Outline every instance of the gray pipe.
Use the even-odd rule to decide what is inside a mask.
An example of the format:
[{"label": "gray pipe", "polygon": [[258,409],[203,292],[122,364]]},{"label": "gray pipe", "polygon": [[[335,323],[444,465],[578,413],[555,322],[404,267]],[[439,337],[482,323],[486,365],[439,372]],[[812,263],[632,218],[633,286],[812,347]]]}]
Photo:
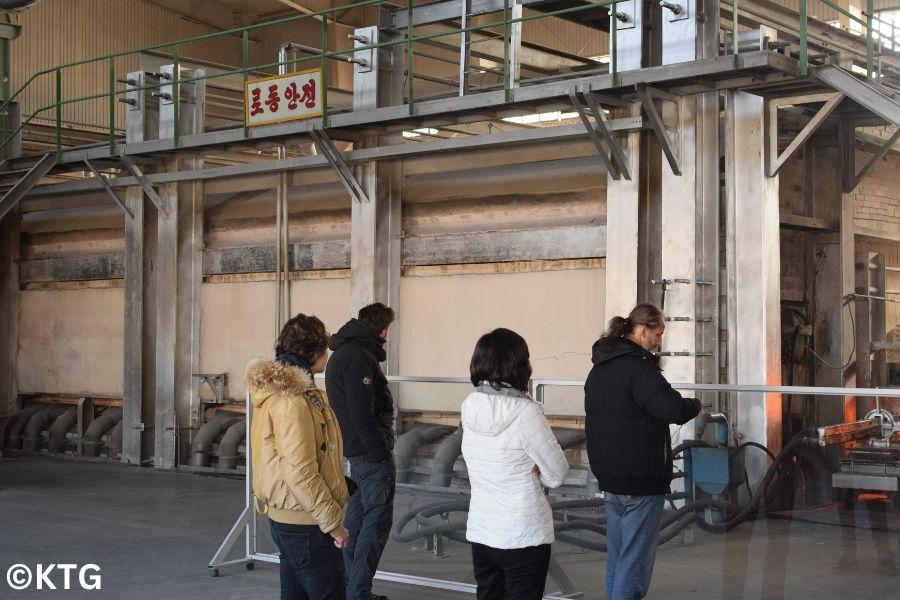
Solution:
[{"label": "gray pipe", "polygon": [[0,12],[15,12],[27,8],[32,5],[37,3],[40,0],[0,0]]},{"label": "gray pipe", "polygon": [[83,444],[83,455],[96,457],[99,456],[100,450],[102,443],[101,439],[103,435],[115,426],[118,422],[122,420],[122,407],[108,407],[101,416],[94,420],[88,428],[84,435]]},{"label": "gray pipe", "polygon": [[14,415],[7,426],[5,434],[4,444],[4,448],[14,450],[21,450],[23,445],[23,434],[24,430],[32,416],[41,408],[36,405],[29,405]]},{"label": "gray pipe", "polygon": [[30,418],[26,427],[23,443],[23,452],[27,454],[34,454],[39,452],[42,439],[42,432],[45,430],[66,410],[65,407],[47,407],[39,410]]},{"label": "gray pipe", "polygon": [[245,438],[246,430],[246,418],[241,418],[229,427],[219,443],[218,456],[218,467],[225,469],[236,469],[238,458],[238,447]]},{"label": "gray pipe", "polygon": [[587,440],[583,430],[564,428],[551,428],[561,448],[564,450],[574,447],[583,443]]},{"label": "gray pipe", "polygon": [[204,467],[209,466],[209,462],[212,446],[215,442],[226,430],[237,422],[241,418],[232,413],[222,412],[217,412],[212,420],[204,424],[200,429],[193,441],[191,450],[192,454],[191,465]]},{"label": "gray pipe", "polygon": [[122,418],[113,428],[110,434],[109,453],[110,458],[117,459],[120,457],[122,449],[123,429],[124,420]]},{"label": "gray pipe", "polygon": [[445,487],[449,487],[454,471],[454,465],[461,453],[461,449],[463,429],[460,426],[453,435],[449,436],[442,441],[434,457],[431,478],[431,484],[435,486]]},{"label": "gray pipe", "polygon": [[445,425],[425,425],[412,428],[397,439],[394,448],[394,456],[396,467],[396,482],[401,483],[407,483],[410,478],[412,460],[418,448],[452,432],[455,428]]},{"label": "gray pipe", "polygon": [[75,409],[70,409],[59,416],[53,423],[50,429],[50,433],[48,445],[48,451],[53,454],[63,453],[66,445],[66,434],[74,427],[77,422],[77,415]]}]

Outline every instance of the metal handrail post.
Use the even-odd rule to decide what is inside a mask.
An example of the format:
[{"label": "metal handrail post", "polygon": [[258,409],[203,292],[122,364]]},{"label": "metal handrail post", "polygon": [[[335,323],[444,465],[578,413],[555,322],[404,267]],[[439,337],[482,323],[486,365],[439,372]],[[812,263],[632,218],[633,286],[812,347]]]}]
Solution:
[{"label": "metal handrail post", "polygon": [[[244,87],[243,92],[246,95],[246,82],[248,81],[249,71],[249,31],[245,29],[242,33],[242,68],[241,70]],[[246,96],[245,101],[244,110],[245,114],[244,123],[245,121],[244,131],[244,137],[245,139],[250,137],[250,129],[247,125],[247,120],[248,108],[246,104]]]},{"label": "metal handrail post", "polygon": [[178,46],[176,45],[173,52],[173,74],[172,89],[173,109],[174,131],[174,147],[180,147],[180,121],[181,117],[180,112],[180,63]]},{"label": "metal handrail post", "polygon": [[[800,75],[804,76],[808,74],[808,36],[807,32],[808,24],[808,13],[807,0],[800,0],[799,4],[800,14],[799,32],[800,36],[800,48],[799,67]],[[737,33],[735,28],[733,44],[737,47]]]},{"label": "metal handrail post", "polygon": [[328,16],[326,13],[322,20],[321,42],[322,50],[321,67],[322,79],[321,84],[322,88],[321,92],[322,102],[322,127],[325,128],[329,126],[328,109],[328,97],[329,75],[328,61],[326,54],[328,51]]},{"label": "metal handrail post", "polygon": [[867,0],[866,9],[867,13],[866,18],[867,36],[866,34],[867,57],[866,63],[867,75],[870,79],[873,74],[874,55],[873,22],[873,0]]},{"label": "metal handrail post", "polygon": [[611,47],[610,52],[610,69],[613,87],[617,87],[619,83],[618,64],[617,66],[618,59],[617,40],[618,20],[616,15],[617,11],[617,4],[618,0],[613,0],[611,7],[610,14]]},{"label": "metal handrail post", "polygon": [[512,71],[510,63],[510,40],[511,32],[509,8],[509,0],[504,0],[503,16],[504,38],[504,64],[503,73],[505,98],[508,103],[511,99],[510,77]]},{"label": "metal handrail post", "polygon": [[115,59],[110,57],[108,66],[109,102],[109,153],[114,155],[116,146],[115,135],[115,106],[116,102],[115,85]]},{"label": "metal handrail post", "polygon": [[61,87],[61,69],[57,68],[55,71],[55,139],[57,159],[58,160],[62,158],[61,141],[62,134],[61,127],[62,94]]},{"label": "metal handrail post", "polygon": [[[739,59],[738,55],[739,51],[738,36],[738,0],[731,0],[732,8],[732,45],[733,63],[736,69],[739,65]],[[806,0],[801,0],[802,2]]]},{"label": "metal handrail post", "polygon": [[407,97],[408,111],[410,116],[414,115],[414,92],[413,88],[414,82],[414,54],[413,50],[414,36],[413,9],[412,0],[407,0],[407,13],[408,17],[407,26],[407,85]]}]

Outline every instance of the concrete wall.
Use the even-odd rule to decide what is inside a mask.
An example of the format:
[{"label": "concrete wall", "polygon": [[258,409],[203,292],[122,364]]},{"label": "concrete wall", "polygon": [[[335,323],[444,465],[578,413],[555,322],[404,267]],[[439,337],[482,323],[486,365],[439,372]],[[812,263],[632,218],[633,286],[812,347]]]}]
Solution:
[{"label": "concrete wall", "polygon": [[39,291],[24,291],[19,294],[19,349],[17,371],[20,394],[41,393],[122,397],[123,352],[124,294],[121,288],[95,289]]}]

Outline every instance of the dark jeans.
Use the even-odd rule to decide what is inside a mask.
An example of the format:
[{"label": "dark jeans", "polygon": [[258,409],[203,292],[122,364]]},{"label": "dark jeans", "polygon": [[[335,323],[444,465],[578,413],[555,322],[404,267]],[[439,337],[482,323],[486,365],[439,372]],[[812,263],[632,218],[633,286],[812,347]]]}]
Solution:
[{"label": "dark jeans", "polygon": [[269,519],[272,537],[281,554],[280,564],[281,600],[343,600],[345,596],[342,559],[341,552],[334,544],[331,536],[322,532],[317,525],[300,525],[280,523]]},{"label": "dark jeans", "polygon": [[477,587],[477,600],[540,600],[543,596],[551,553],[551,546],[547,544],[516,549],[498,549],[472,542],[472,551],[474,571]]},{"label": "dark jeans", "polygon": [[372,579],[376,571],[392,525],[396,470],[393,455],[381,463],[371,463],[363,456],[349,457],[351,477],[359,487],[350,498],[345,513],[345,526],[350,536],[349,544],[344,550],[345,575],[347,583],[347,600],[371,600]]}]

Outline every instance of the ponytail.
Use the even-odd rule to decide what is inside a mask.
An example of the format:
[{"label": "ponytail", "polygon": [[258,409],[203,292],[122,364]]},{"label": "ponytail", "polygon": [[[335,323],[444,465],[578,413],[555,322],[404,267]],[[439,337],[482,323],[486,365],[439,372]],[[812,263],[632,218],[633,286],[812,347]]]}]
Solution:
[{"label": "ponytail", "polygon": [[630,312],[628,317],[614,316],[609,322],[607,330],[602,334],[598,342],[608,348],[613,346],[620,338],[624,338],[631,334],[637,326],[643,325],[651,329],[658,327],[664,320],[664,315],[661,309],[652,303],[642,303],[635,306]]}]

